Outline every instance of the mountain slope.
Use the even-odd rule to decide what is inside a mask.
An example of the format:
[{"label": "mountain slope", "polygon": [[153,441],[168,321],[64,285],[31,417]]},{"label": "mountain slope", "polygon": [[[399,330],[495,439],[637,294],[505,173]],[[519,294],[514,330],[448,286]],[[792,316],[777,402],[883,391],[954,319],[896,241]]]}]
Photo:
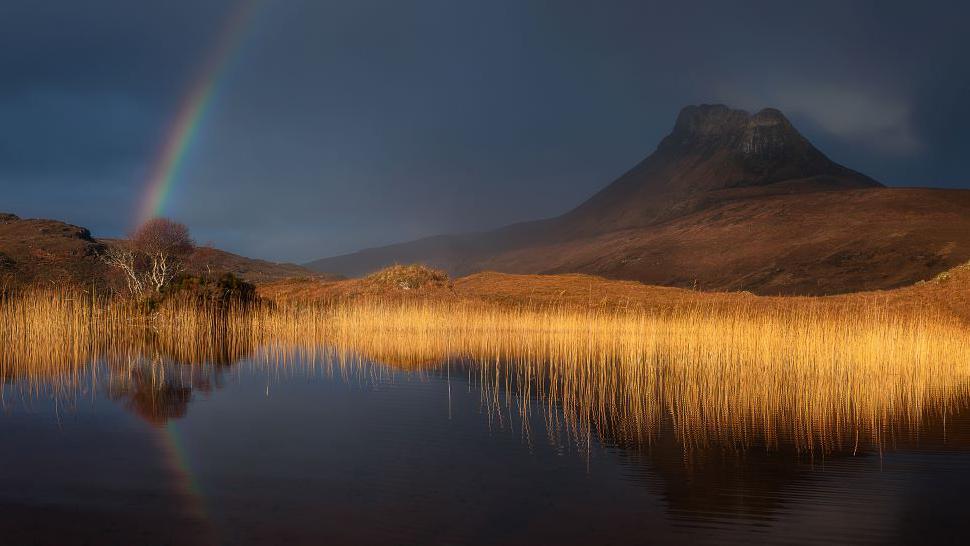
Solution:
[{"label": "mountain slope", "polygon": [[522,273],[538,272],[547,273],[582,272],[617,279],[635,279],[644,283],[714,290],[747,290],[760,294],[831,294],[898,287],[934,277],[938,273],[970,260],[970,192],[961,190],[899,189],[876,188],[755,197],[730,201],[650,227],[619,230],[556,244],[506,252],[481,261],[482,269]]},{"label": "mountain slope", "polygon": [[355,276],[394,262],[422,261],[460,275],[485,270],[525,273],[581,272],[652,283],[722,290],[742,289],[771,294],[821,294],[894,287],[930,277],[970,258],[970,192],[887,188],[868,177],[831,161],[806,140],[778,110],[768,109],[752,114],[716,104],[683,108],[672,131],[649,157],[579,206],[557,218],[514,225],[486,233],[434,237],[307,263],[310,268]]}]

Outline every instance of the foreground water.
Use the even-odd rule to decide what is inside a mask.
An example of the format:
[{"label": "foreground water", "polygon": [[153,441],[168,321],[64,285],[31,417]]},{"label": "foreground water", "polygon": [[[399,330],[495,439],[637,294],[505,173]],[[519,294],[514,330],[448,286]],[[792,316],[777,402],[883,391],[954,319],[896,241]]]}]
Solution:
[{"label": "foreground water", "polygon": [[619,412],[623,418],[604,418],[571,410],[570,395],[541,396],[489,364],[455,360],[396,366],[359,359],[345,360],[323,351],[289,357],[285,365],[253,356],[234,362],[185,364],[170,360],[130,359],[126,364],[98,362],[59,378],[9,377],[4,382],[0,423],[0,541],[5,544],[611,544],[689,542],[894,543],[961,542],[970,526],[966,520],[970,482],[970,411],[950,400],[942,411],[926,411],[907,427],[885,425],[877,442],[858,440],[851,423],[818,424],[813,435],[835,426],[830,448],[808,448],[794,437],[746,434],[741,442],[728,433],[692,435],[719,417],[678,418],[675,410],[640,417],[636,410]]}]

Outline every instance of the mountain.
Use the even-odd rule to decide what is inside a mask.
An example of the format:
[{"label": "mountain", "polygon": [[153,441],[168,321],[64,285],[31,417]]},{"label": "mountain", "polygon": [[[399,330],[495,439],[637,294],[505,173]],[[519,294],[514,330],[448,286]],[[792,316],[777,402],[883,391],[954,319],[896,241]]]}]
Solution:
[{"label": "mountain", "polygon": [[753,115],[721,105],[688,106],[680,112],[672,132],[662,140],[655,152],[607,187],[560,219],[560,224],[587,234],[648,225],[700,209],[711,203],[729,198],[769,193],[874,187],[882,187],[879,183],[866,176],[832,162],[797,131],[779,110],[765,109]]},{"label": "mountain", "polygon": [[[112,239],[95,239],[88,229],[54,220],[42,219],[22,219],[10,213],[0,213],[0,288],[7,285],[26,283],[61,283],[65,282],[87,284],[105,278],[107,271],[98,256],[105,247],[119,242]],[[319,276],[313,272],[295,264],[281,264],[248,258],[210,247],[198,247],[187,260],[187,270],[192,273],[213,272],[217,273],[230,272],[248,281],[257,283],[293,277]]]},{"label": "mountain", "polygon": [[438,236],[310,262],[307,268],[355,276],[395,262],[424,262],[459,275],[485,270],[519,273],[586,273],[658,284],[716,290],[746,290],[767,294],[825,294],[896,287],[925,279],[970,259],[970,191],[887,188],[867,176],[833,162],[807,140],[778,109],[767,109],[753,114],[721,105],[686,106],[678,115],[672,131],[647,158],[573,210],[555,218],[512,225],[491,232]]}]

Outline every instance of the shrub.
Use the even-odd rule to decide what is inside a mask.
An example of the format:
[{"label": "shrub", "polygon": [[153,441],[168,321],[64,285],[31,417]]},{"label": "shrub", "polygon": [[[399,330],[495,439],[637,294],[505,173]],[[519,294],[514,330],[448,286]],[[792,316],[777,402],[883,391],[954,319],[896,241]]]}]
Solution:
[{"label": "shrub", "polygon": [[215,304],[222,307],[232,304],[247,306],[256,302],[258,298],[255,286],[232,274],[227,272],[215,279],[204,276],[190,275],[181,275],[168,284],[151,303],[152,307],[171,299],[193,300],[201,304]]}]

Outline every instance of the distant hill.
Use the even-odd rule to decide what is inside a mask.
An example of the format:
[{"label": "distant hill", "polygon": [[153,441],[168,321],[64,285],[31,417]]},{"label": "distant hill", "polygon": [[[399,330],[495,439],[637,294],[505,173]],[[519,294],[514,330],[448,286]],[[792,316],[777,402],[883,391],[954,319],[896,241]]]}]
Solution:
[{"label": "distant hill", "polygon": [[312,277],[341,278],[338,276],[326,275],[312,271],[302,266],[290,263],[280,263],[245,257],[215,248],[202,246],[196,249],[189,261],[190,272],[203,273],[207,270],[222,272],[229,272],[252,283],[260,283],[295,277]]},{"label": "distant hill", "polygon": [[825,294],[896,287],[931,277],[970,258],[970,191],[887,188],[871,178],[833,162],[801,135],[778,109],[766,109],[754,114],[720,105],[687,106],[679,113],[673,129],[652,154],[578,207],[556,218],[517,224],[484,233],[439,236],[313,261],[307,268],[357,276],[393,263],[423,262],[458,276],[485,270],[519,273],[585,273],[657,284],[717,290],[747,290],[763,294]]},{"label": "distant hill", "polygon": [[[77,282],[86,284],[103,279],[108,271],[97,255],[107,246],[118,242],[112,239],[95,239],[86,228],[48,219],[22,219],[10,213],[0,213],[0,286],[27,283],[44,283]],[[217,273],[230,272],[253,283],[259,283],[294,277],[320,276],[319,274],[294,264],[282,264],[248,258],[209,247],[198,247],[188,260],[188,270],[192,273],[212,272]]]}]

